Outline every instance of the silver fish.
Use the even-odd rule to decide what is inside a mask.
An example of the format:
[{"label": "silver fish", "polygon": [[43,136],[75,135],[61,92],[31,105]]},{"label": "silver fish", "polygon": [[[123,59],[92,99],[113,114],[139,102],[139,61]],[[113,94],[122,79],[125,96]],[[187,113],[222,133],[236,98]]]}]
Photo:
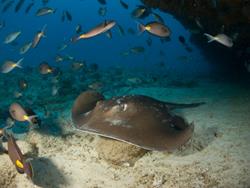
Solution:
[{"label": "silver fish", "polygon": [[20,48],[19,52],[20,54],[24,54],[31,48],[32,44],[32,42],[30,42],[25,44]]},{"label": "silver fish", "polygon": [[41,8],[37,10],[36,15],[37,16],[42,16],[50,14],[55,13],[55,9],[48,7],[43,7],[45,8]]},{"label": "silver fish", "polygon": [[227,47],[231,48],[233,45],[233,40],[231,38],[224,34],[218,34],[215,36],[209,35],[211,34],[204,33],[204,34],[208,39],[208,43],[212,43],[211,42],[215,41]]},{"label": "silver fish", "polygon": [[4,43],[7,44],[11,43],[12,42],[17,39],[17,38],[21,33],[21,31],[19,31],[11,33],[8,35],[7,36],[5,39]]},{"label": "silver fish", "polygon": [[1,73],[7,73],[11,72],[14,68],[19,67],[17,68],[22,68],[21,63],[23,60],[23,58],[21,58],[18,62],[10,61],[5,61],[1,67]]}]

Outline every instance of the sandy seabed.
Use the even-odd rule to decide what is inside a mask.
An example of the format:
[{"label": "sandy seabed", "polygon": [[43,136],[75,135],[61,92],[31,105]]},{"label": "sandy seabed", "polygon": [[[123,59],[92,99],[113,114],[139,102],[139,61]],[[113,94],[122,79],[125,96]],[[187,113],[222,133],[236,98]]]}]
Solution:
[{"label": "sandy seabed", "polygon": [[[246,187],[250,187],[250,90],[237,84],[223,84],[209,82],[201,84],[195,88],[136,88],[129,93],[146,94],[161,100],[183,103],[206,101],[206,104],[197,108],[177,110],[177,112],[186,118],[188,122],[194,122],[195,128],[193,138],[184,146],[180,149],[172,153],[164,152],[147,152],[137,147],[116,141],[101,138],[97,136],[84,133],[79,133],[69,132],[70,127],[70,109],[67,109],[61,119],[58,120],[62,127],[66,127],[64,135],[51,135],[42,133],[36,130],[30,131],[24,140],[19,140],[18,144],[25,154],[33,158],[32,163],[35,174],[33,183],[27,179],[24,175],[17,173],[8,156],[4,154],[0,154],[0,188],[48,187],[55,188],[59,187],[80,188],[109,187],[130,188],[139,187],[143,188],[178,187],[224,187],[229,188]],[[73,103],[66,105],[69,106]]]}]

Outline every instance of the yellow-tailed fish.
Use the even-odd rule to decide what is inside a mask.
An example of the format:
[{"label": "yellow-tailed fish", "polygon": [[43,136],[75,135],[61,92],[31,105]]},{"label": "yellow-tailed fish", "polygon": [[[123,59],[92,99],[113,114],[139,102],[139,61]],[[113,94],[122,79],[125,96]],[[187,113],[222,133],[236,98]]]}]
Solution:
[{"label": "yellow-tailed fish", "polygon": [[32,48],[36,48],[40,41],[42,37],[45,37],[45,30],[47,26],[47,24],[45,24],[42,29],[41,31],[37,32],[37,33],[34,38],[32,44]]},{"label": "yellow-tailed fish", "polygon": [[5,61],[1,67],[1,73],[8,73],[10,72],[17,67],[20,68],[22,68],[21,63],[23,60],[23,58],[21,58],[18,62],[10,61]]},{"label": "yellow-tailed fish", "polygon": [[165,25],[161,23],[157,22],[151,22],[149,23],[145,25],[144,25],[140,23],[138,23],[138,28],[141,34],[142,33],[145,31],[149,32],[149,33],[159,37],[169,37],[171,34],[171,32],[169,28]]},{"label": "yellow-tailed fish", "polygon": [[88,32],[80,35],[80,36],[72,38],[72,42],[75,42],[81,39],[86,39],[91,38],[98,35],[106,32],[116,25],[116,22],[114,21],[106,21],[98,25]]}]

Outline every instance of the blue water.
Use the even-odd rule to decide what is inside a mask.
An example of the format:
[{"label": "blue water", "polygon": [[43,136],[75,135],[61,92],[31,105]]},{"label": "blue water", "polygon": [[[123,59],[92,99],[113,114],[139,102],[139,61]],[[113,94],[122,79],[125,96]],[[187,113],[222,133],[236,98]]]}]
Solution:
[{"label": "blue water", "polygon": [[[141,22],[145,24],[156,19],[150,16],[143,20],[135,20],[131,16],[131,12],[136,6],[141,4],[140,1],[132,0],[127,1],[130,9],[127,10],[122,7],[119,2],[114,0],[108,1],[106,6],[107,10],[107,14],[103,17],[98,15],[98,9],[105,6],[99,4],[96,0],[71,1],[67,0],[62,0],[49,2],[47,6],[51,7],[56,9],[56,13],[51,15],[36,17],[35,13],[37,9],[42,7],[42,2],[36,1],[34,6],[28,14],[24,14],[25,9],[30,2],[26,0],[21,10],[17,13],[13,13],[14,6],[10,8],[7,12],[1,15],[1,20],[5,20],[7,26],[0,31],[0,41],[3,41],[6,35],[17,30],[21,30],[23,34],[17,39],[18,45],[16,46],[6,45],[1,42],[0,45],[1,53],[0,62],[9,59],[17,60],[24,56],[24,66],[36,66],[45,60],[50,64],[59,66],[54,62],[56,54],[68,54],[78,59],[86,60],[89,63],[96,63],[102,67],[106,67],[113,66],[130,68],[137,67],[141,68],[146,71],[153,70],[156,72],[163,69],[156,66],[159,62],[164,61],[166,65],[165,69],[183,73],[209,73],[213,68],[202,55],[197,47],[189,42],[190,33],[171,15],[155,10],[164,20],[166,25],[171,29],[172,33],[170,41],[162,44],[158,37],[151,36],[153,42],[151,47],[147,47],[146,40],[150,37],[148,33],[139,34],[132,35],[127,33],[127,28],[132,28],[138,33],[136,21]],[[58,46],[65,42],[69,41],[71,37],[75,35],[75,28],[77,24],[82,24],[83,31],[87,31],[105,20],[114,20],[123,27],[126,33],[125,36],[120,36],[117,28],[112,28],[113,38],[110,40],[103,34],[94,38],[80,41],[74,44],[70,44],[63,52],[58,52]],[[44,24],[47,24],[46,35],[36,49],[32,49],[23,56],[19,55],[18,50],[23,44],[32,40],[37,31],[41,30]],[[146,49],[145,53],[138,55],[131,55],[127,57],[120,56],[120,53],[134,46],[144,46]],[[63,10],[67,10],[72,14],[73,22],[61,22],[61,15]],[[183,46],[178,40],[179,34],[185,37],[189,46],[193,49],[192,53],[187,52]],[[187,62],[178,59],[179,56],[187,56],[189,60]],[[161,49],[166,55],[162,58],[159,53]],[[70,63],[65,62],[59,65],[60,66],[66,66]]]}]

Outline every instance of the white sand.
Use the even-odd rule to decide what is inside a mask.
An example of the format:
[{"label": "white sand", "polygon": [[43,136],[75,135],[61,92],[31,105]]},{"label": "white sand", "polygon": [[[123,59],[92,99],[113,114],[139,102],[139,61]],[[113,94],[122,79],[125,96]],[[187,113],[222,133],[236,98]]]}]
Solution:
[{"label": "white sand", "polygon": [[[194,121],[195,125],[195,132],[193,138],[183,149],[170,154],[166,152],[148,152],[144,155],[139,157],[131,156],[132,164],[129,158],[117,165],[113,164],[109,161],[104,159],[100,156],[100,143],[107,147],[112,147],[112,144],[106,145],[99,137],[83,133],[81,135],[55,136],[31,132],[26,141],[18,141],[18,143],[24,153],[31,151],[37,154],[32,163],[35,173],[34,181],[38,187],[68,187],[72,188],[99,187],[131,188],[136,187],[228,187],[236,188],[237,187],[250,187],[250,90],[234,84],[223,85],[212,83],[202,84],[199,88],[188,89],[168,88],[164,89],[160,88],[144,88],[133,90],[133,93],[147,94],[156,98],[168,101],[185,102],[207,101],[206,105],[197,108],[189,109],[185,109],[178,111],[190,122]],[[24,175],[18,174],[7,155],[3,154],[0,157],[0,188],[11,187],[36,187],[33,183],[26,179]],[[63,125],[68,124],[68,121],[61,119]],[[118,158],[122,158],[122,153],[119,149]],[[125,156],[130,147],[125,147],[127,151],[123,151]],[[70,115],[69,108],[66,114]]]}]

